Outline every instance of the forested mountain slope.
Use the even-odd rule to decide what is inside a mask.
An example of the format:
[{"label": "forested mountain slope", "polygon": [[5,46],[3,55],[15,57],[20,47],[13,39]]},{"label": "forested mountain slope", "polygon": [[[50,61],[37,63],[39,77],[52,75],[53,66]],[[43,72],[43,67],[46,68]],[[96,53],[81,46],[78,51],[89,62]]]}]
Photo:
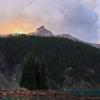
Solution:
[{"label": "forested mountain slope", "polygon": [[[100,77],[99,79],[100,73],[100,49],[95,48],[91,46],[81,42],[71,40],[66,38],[56,37],[40,37],[21,35],[17,35],[19,36],[9,36],[4,38],[0,38],[0,72],[11,82],[16,82],[20,83],[21,86],[25,86],[26,88],[30,88],[34,89],[38,88],[47,89],[48,86],[48,88],[59,89],[63,87],[80,87],[80,84],[86,84],[86,86],[91,87],[96,87],[100,82]],[[28,81],[27,83],[26,80],[24,80],[24,78],[29,80]],[[29,81],[31,79],[35,80],[33,81]],[[42,81],[37,82],[38,79]],[[35,84],[34,85],[30,83],[32,82]],[[22,75],[21,79],[20,75]],[[29,85],[30,84],[30,87],[28,87]],[[31,76],[33,75],[34,77]]]}]

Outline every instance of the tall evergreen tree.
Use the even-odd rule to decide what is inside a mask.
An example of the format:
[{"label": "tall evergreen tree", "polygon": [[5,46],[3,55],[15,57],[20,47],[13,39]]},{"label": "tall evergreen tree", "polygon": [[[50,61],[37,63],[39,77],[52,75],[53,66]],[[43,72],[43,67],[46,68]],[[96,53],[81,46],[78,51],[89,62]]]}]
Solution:
[{"label": "tall evergreen tree", "polygon": [[37,89],[44,89],[42,90],[48,89],[48,85],[46,84],[48,84],[47,77],[47,72],[45,64],[43,63],[41,59],[37,58],[36,60],[35,58],[35,64],[34,68],[36,81],[37,87]]},{"label": "tall evergreen tree", "polygon": [[[30,90],[36,89],[36,83],[34,69],[34,61],[32,56],[28,55],[27,58],[27,60],[25,60],[26,62],[24,66],[23,67],[23,72],[21,81],[20,86],[23,87],[24,87]],[[29,56],[30,56],[30,57],[29,58]]]},{"label": "tall evergreen tree", "polygon": [[47,68],[45,64],[43,63],[45,62],[41,62],[41,89],[43,89],[44,90],[49,88],[48,85],[48,81]]}]

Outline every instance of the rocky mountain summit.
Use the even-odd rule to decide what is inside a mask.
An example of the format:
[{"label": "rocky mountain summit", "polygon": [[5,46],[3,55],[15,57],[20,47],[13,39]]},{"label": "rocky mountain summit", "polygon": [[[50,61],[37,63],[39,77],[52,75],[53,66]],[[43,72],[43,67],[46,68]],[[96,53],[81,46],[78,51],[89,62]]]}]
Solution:
[{"label": "rocky mountain summit", "polygon": [[47,30],[44,26],[39,27],[35,32],[27,33],[30,35],[38,36],[45,37],[54,36],[54,35],[51,31]]},{"label": "rocky mountain summit", "polygon": [[53,36],[53,33],[48,30],[43,26],[42,26],[36,30],[36,36],[46,36],[44,37],[49,36]]}]

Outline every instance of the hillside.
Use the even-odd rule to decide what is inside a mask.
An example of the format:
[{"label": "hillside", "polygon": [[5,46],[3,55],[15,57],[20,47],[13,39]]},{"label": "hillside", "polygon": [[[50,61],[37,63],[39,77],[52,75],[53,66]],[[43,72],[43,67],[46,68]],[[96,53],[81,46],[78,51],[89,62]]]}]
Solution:
[{"label": "hillside", "polygon": [[[21,35],[17,35],[19,36],[9,36],[4,38],[0,38],[0,65],[1,63],[0,69],[0,73],[2,73],[9,81],[10,82],[16,82],[15,87],[18,82],[22,86],[28,87],[29,85],[33,88],[31,89],[36,89],[38,85],[41,89],[45,88],[39,85],[42,84],[44,86],[48,84],[48,87],[54,89],[60,89],[64,87],[99,87],[96,85],[100,83],[100,77],[99,79],[100,73],[100,49],[98,49],[84,43],[65,38],[57,37],[40,37]],[[34,69],[38,71],[37,72],[40,70],[41,73],[36,73],[35,74],[36,75],[41,75],[38,77],[31,77],[34,76]],[[40,84],[37,85],[36,78],[37,78],[41,79]],[[37,60],[38,64],[36,66],[35,63]],[[33,79],[33,81],[28,82],[30,81],[28,80]],[[27,83],[25,79],[23,78],[28,79]],[[41,71],[40,69],[44,69]],[[44,71],[45,73],[44,75],[43,73]],[[22,74],[22,78],[20,77]],[[31,84],[31,83],[31,82],[35,84]],[[24,78],[23,76],[24,73]]]}]

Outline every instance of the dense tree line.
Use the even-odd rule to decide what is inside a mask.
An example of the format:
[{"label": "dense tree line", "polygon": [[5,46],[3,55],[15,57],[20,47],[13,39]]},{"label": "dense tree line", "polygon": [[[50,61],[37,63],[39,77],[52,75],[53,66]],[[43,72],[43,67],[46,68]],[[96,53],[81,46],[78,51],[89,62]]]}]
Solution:
[{"label": "dense tree line", "polygon": [[[71,67],[72,69],[71,71],[66,73],[67,74],[74,77],[76,82],[83,80],[90,81],[88,82],[95,83],[100,83],[100,78],[99,80],[100,72],[100,49],[97,49],[87,44],[76,41],[71,40],[66,38],[48,37],[40,37],[21,35],[17,35],[19,36],[7,36],[9,37],[0,38],[0,54],[4,54],[6,58],[5,58],[9,68],[13,73],[14,67],[14,65],[19,64],[17,63],[22,64],[23,68],[23,75],[26,76],[22,78],[22,82],[21,84],[22,86],[26,86],[27,88],[38,89],[38,88],[43,89],[47,89],[48,86],[52,88],[58,88],[63,85],[62,84],[64,80],[64,74],[66,69]],[[30,84],[30,85],[28,88],[27,85],[27,79]],[[31,82],[32,84],[34,86],[31,86]],[[29,73],[29,76],[26,74]],[[42,83],[42,87],[41,85]]]},{"label": "dense tree line", "polygon": [[27,55],[23,64],[23,68],[22,79],[20,85],[21,87],[25,87],[30,90],[37,89],[44,89],[42,90],[48,89],[48,86],[47,73],[45,64],[38,58],[33,58],[32,53],[28,52],[28,55]]}]

